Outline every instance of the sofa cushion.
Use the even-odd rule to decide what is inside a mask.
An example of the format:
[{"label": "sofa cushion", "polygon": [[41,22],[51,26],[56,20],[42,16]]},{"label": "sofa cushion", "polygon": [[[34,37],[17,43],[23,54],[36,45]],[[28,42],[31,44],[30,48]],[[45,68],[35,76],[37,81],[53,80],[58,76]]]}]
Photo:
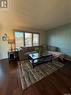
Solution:
[{"label": "sofa cushion", "polygon": [[23,53],[35,51],[37,47],[38,48],[40,49],[40,47],[43,51],[43,46],[33,46],[31,47],[21,47],[21,49],[23,52]]}]

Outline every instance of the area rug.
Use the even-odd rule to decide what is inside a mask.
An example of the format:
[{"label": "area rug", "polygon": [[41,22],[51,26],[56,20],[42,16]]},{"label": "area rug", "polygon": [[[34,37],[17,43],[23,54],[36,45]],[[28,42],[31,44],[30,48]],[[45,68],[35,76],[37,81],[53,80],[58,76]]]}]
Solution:
[{"label": "area rug", "polygon": [[37,65],[37,66],[33,68],[31,63],[27,61],[19,61],[18,64],[19,68],[18,66],[18,70],[20,77],[22,88],[23,90],[27,88],[40,80],[48,75],[49,75],[59,69],[65,65],[59,62],[54,60],[54,61],[41,64],[42,65]]}]

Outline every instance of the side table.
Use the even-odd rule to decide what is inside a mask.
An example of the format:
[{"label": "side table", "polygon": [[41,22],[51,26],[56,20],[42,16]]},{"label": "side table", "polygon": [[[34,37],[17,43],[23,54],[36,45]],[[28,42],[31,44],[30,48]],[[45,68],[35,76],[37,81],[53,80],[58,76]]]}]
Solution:
[{"label": "side table", "polygon": [[18,51],[8,51],[8,56],[9,62],[14,61],[18,61],[19,60]]}]

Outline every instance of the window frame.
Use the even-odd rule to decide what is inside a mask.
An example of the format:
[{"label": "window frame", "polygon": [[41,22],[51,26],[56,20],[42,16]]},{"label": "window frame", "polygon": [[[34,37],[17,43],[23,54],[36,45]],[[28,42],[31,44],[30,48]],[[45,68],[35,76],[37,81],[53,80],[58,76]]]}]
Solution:
[{"label": "window frame", "polygon": [[[23,42],[23,47],[27,47],[25,45],[25,33],[31,33],[32,35],[32,46],[38,46],[40,45],[40,33],[38,32],[34,32],[24,31],[18,30],[14,30],[14,40],[15,38],[15,32],[22,32],[23,34],[23,40],[24,44]],[[33,34],[38,34],[39,36],[39,42],[38,43],[39,45],[33,45]],[[16,47],[16,42],[15,44],[15,49]],[[30,47],[31,47],[31,46],[27,46]]]}]

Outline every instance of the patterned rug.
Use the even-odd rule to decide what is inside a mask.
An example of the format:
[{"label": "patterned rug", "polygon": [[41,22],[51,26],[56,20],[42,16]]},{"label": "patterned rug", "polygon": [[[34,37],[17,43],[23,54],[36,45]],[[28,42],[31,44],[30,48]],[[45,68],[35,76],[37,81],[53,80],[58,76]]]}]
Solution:
[{"label": "patterned rug", "polygon": [[35,83],[48,75],[49,75],[54,72],[60,68],[64,66],[65,65],[57,61],[53,61],[51,62],[45,63],[38,65],[37,66],[33,68],[30,62],[26,61],[19,61],[18,64],[19,66],[18,71],[20,76],[22,88],[23,90]]}]

